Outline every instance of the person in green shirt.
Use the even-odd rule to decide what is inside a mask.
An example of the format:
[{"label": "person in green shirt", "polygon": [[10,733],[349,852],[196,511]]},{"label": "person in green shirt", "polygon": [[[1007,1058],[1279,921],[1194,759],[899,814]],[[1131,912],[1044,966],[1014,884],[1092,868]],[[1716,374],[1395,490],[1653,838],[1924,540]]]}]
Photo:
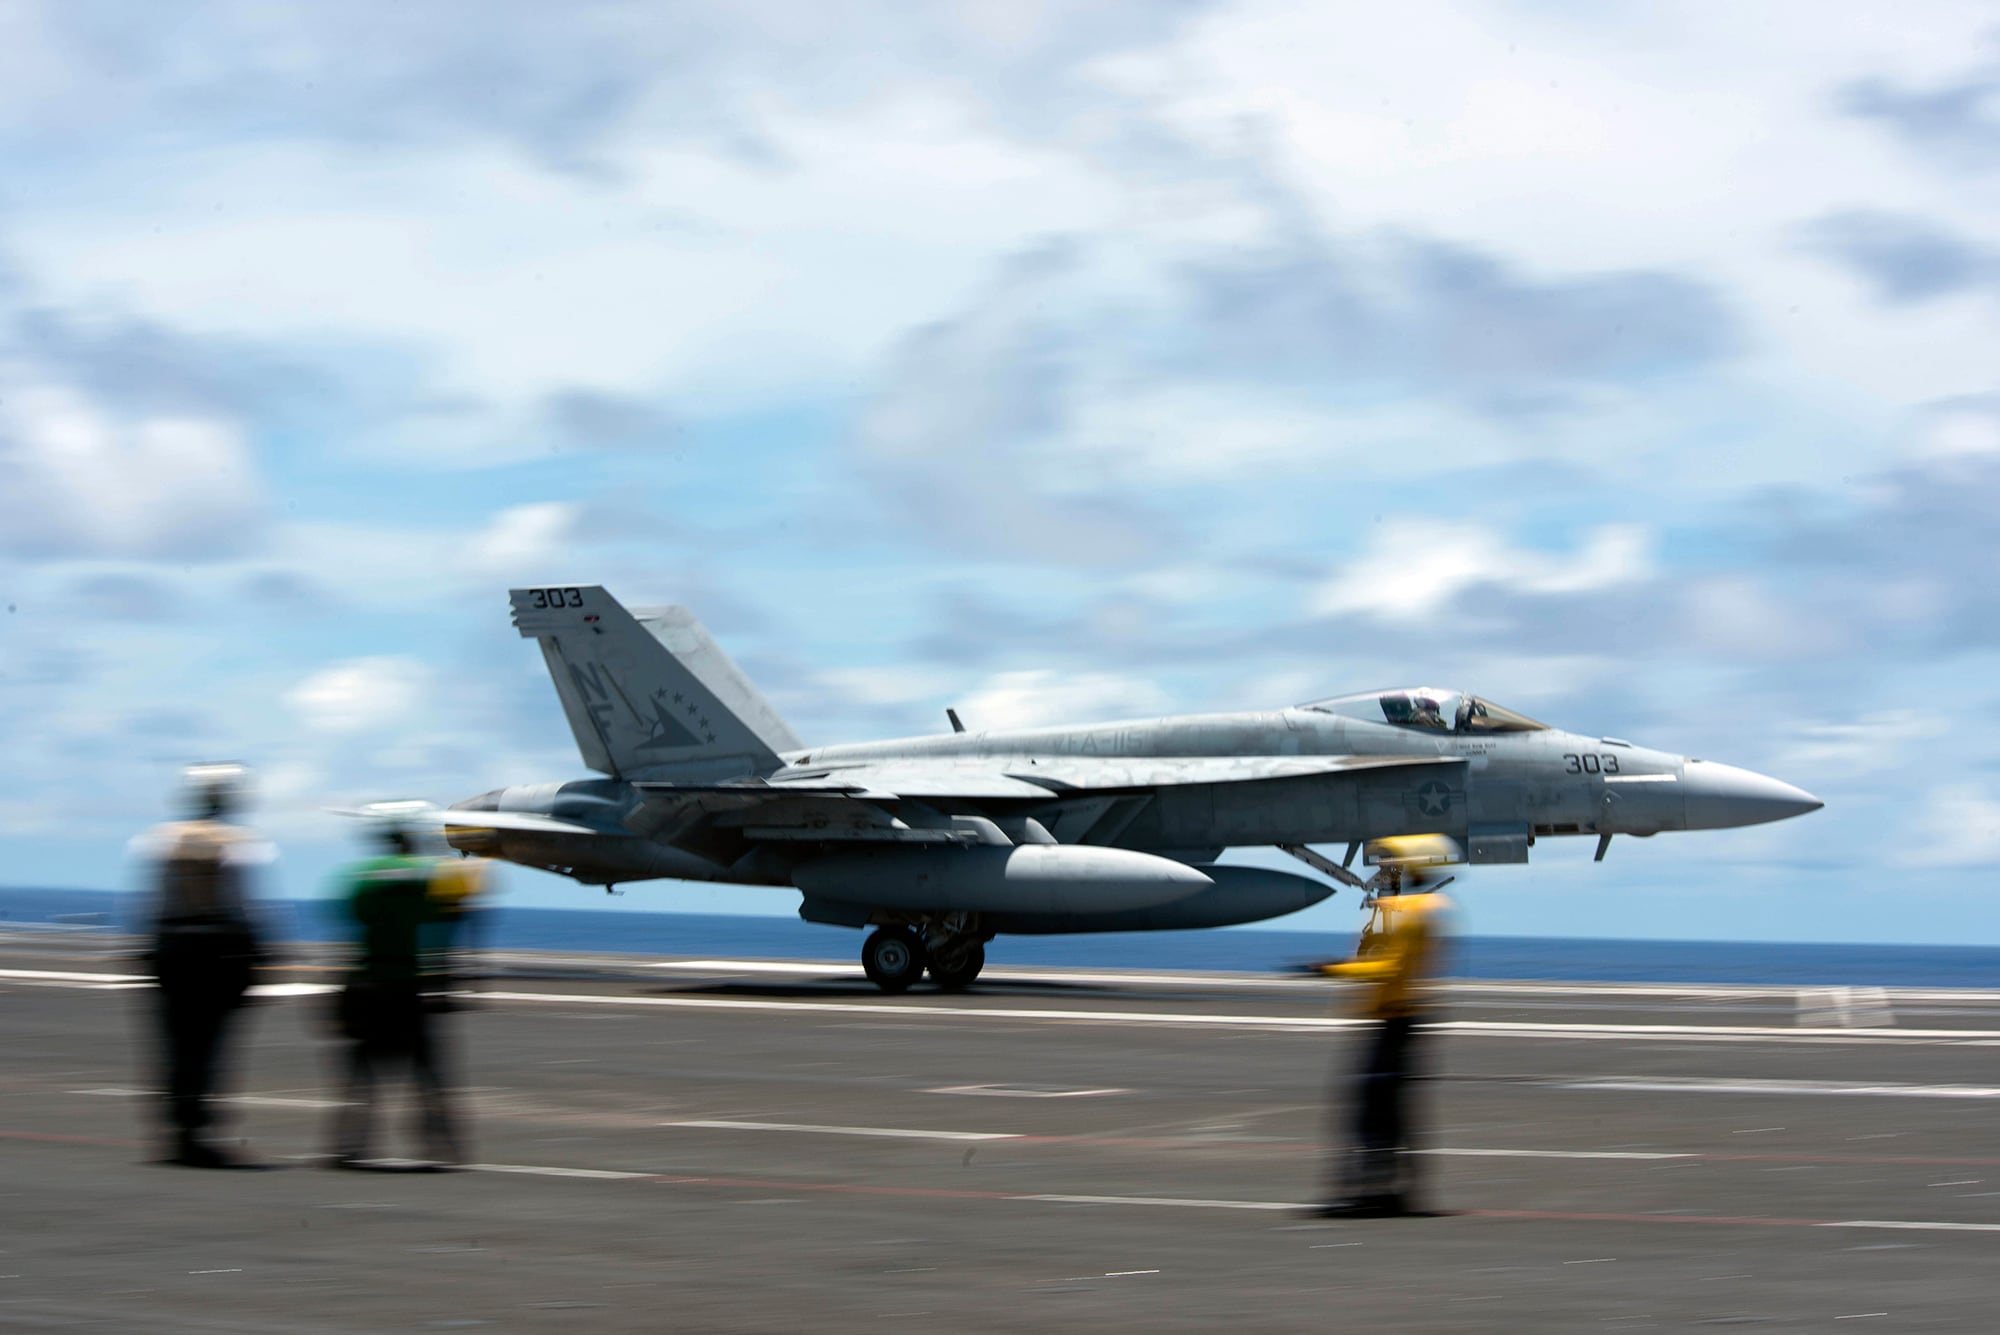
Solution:
[{"label": "person in green shirt", "polygon": [[356,951],[339,1001],[339,1029],[347,1044],[344,1101],[335,1119],[332,1167],[367,1168],[374,1109],[380,1083],[391,1068],[407,1063],[419,1097],[426,1166],[439,1170],[460,1162],[460,1142],[446,1086],[442,1028],[426,977],[426,965],[437,956],[428,946],[443,913],[431,890],[440,860],[423,854],[415,827],[392,816],[379,819],[376,834],[384,852],[344,871],[339,896],[356,943]]}]

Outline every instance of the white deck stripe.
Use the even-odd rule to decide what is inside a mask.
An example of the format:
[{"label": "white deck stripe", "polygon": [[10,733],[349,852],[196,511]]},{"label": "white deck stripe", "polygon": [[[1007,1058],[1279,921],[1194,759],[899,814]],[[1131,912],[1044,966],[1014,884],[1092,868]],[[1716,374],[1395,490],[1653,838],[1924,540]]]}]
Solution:
[{"label": "white deck stripe", "polygon": [[1801,1080],[1778,1080],[1705,1079],[1692,1077],[1654,1080],[1612,1078],[1558,1083],[1557,1088],[1614,1092],[1755,1094],[1895,1097],[1941,1099],[2000,1099],[2000,1087],[1939,1084],[1920,1085]]},{"label": "white deck stripe", "polygon": [[[653,997],[501,991],[479,992],[481,1000],[515,1002],[889,1016],[905,1021],[925,1018],[1123,1024],[1194,1028],[1233,1028],[1280,1032],[1326,1032],[1351,1028],[1368,1022],[1351,1018],[1043,1008],[1015,1008],[692,997]],[[1494,1021],[1446,1021],[1433,1026],[1440,1033],[1503,1038],[1610,1039],[1745,1043],[1801,1041],[1850,1045],[1897,1044],[2000,1046],[2000,1030],[1834,1027],[1619,1024]],[[50,971],[0,970],[0,982],[12,977],[26,982],[114,990],[150,986],[152,980],[136,975]],[[330,987],[322,984],[285,984],[276,995],[308,995]],[[1689,989],[1671,990],[1676,995],[1695,995]],[[1593,990],[1579,987],[1576,994],[1589,995]]]},{"label": "white deck stripe", "polygon": [[331,994],[341,990],[341,985],[329,983],[273,983],[269,984],[254,984],[248,990],[249,995],[268,998],[315,996]]},{"label": "white deck stripe", "polygon": [[[1835,984],[1668,983],[1451,979],[1436,984],[1444,993],[1766,1000],[1791,998],[1804,986],[1830,986]],[[1084,971],[1052,967],[988,968],[981,976],[987,982],[1042,982],[1055,981],[1157,984],[1235,989],[1325,989],[1329,980],[1264,972],[1215,972],[1115,970]],[[859,969],[848,960],[793,961],[732,959],[683,959],[639,962],[647,969],[808,976],[859,976]],[[1890,1000],[2000,1003],[2000,990],[1916,987],[1884,988]],[[530,963],[562,962],[530,954],[490,955]],[[572,963],[603,963],[604,956],[578,956]],[[1301,943],[1300,958],[1309,953]]]},{"label": "white deck stripe", "polygon": [[1703,1157],[1693,1152],[1582,1151],[1488,1148],[1458,1148],[1430,1147],[1413,1151],[1423,1155],[1465,1157],[1509,1157],[1551,1159],[1604,1160],[1677,1160]]},{"label": "white deck stripe", "polygon": [[1820,1227],[1841,1228],[1984,1232],[2000,1232],[2000,1223],[1971,1223],[1940,1221],[1849,1220],[1824,1222]]},{"label": "white deck stripe", "polygon": [[[1307,1202],[1041,1193],[1006,1196],[999,1198],[1016,1202],[1273,1212],[1298,1211],[1310,1208]],[[619,1181],[642,1180],[670,1180],[697,1183],[704,1179],[684,1179],[656,1173],[535,1165],[474,1163],[462,1166],[469,1171],[574,1179]],[[1805,1227],[1953,1232],[2000,1232],[2000,1223],[1908,1220],[1854,1220],[1798,1221]],[[1676,1222],[1676,1216],[1660,1215],[1659,1222]],[[1759,1224],[1757,1219],[1745,1219],[1744,1223]]]},{"label": "white deck stripe", "polygon": [[1021,1133],[977,1132],[861,1127],[852,1126],[709,1119],[705,1120],[681,1120],[659,1123],[670,1127],[747,1131],[768,1131],[887,1138],[956,1141],[996,1141],[1022,1138]]},{"label": "white deck stripe", "polygon": [[[1104,1010],[1013,1008],[874,1003],[489,991],[479,994],[484,1001],[827,1014],[850,1016],[890,1016],[906,1022],[930,1018],[1146,1025],[1191,1028],[1238,1028],[1283,1032],[1323,1032],[1350,1029],[1370,1022],[1353,1018]],[[1669,1039],[1679,1041],[1744,1042],[1810,1040],[1840,1043],[1944,1043],[1974,1045],[2000,1045],[2000,1030],[1829,1028],[1488,1022],[1451,1021],[1431,1026],[1438,1032],[1479,1037],[1606,1039]]]},{"label": "white deck stripe", "polygon": [[528,1165],[486,1164],[463,1164],[465,1169],[470,1171],[601,1180],[643,1180],[659,1176],[651,1173]]},{"label": "white deck stripe", "polygon": [[1153,1207],[1194,1208],[1266,1211],[1290,1211],[1308,1208],[1305,1203],[1256,1201],[1058,1194],[1029,1194],[1006,1197],[1010,1200],[1064,1204],[1146,1206]]},{"label": "white deck stripe", "polygon": [[[1792,999],[1798,992],[1834,984],[1604,983],[1526,980],[1455,980],[1442,980],[1436,985],[1443,994],[1550,996],[1656,997],[1665,999],[1742,1000]],[[1236,989],[1326,990],[1329,996],[1339,995],[1327,979],[1256,973],[1212,973],[1117,970],[1090,972],[1058,968],[988,969],[981,977],[990,982],[1076,982],[1174,985],[1184,987]],[[781,976],[860,976],[857,967],[846,961],[700,960],[631,961],[631,967],[662,970],[735,972]],[[2000,1003],[2000,990],[1940,987],[1889,987],[1878,990],[1891,1002]],[[151,976],[102,972],[0,969],[0,979],[116,985],[151,983]],[[602,965],[619,959],[600,955],[570,957],[546,953],[492,952],[487,959],[539,965]],[[273,988],[326,987],[330,984],[271,984]]]},{"label": "white deck stripe", "polygon": [[[307,1097],[243,1094],[214,1095],[215,1101],[238,1106],[319,1110],[335,1109],[346,1106],[345,1101]],[[159,1091],[125,1087],[100,1087],[66,1091],[76,1095],[127,1098],[158,1098]]]}]

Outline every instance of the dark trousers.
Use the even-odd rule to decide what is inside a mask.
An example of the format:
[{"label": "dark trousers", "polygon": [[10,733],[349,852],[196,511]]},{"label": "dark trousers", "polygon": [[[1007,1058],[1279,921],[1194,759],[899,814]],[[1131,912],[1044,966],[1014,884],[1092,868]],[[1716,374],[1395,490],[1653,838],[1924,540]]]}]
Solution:
[{"label": "dark trousers", "polygon": [[380,1085],[395,1068],[407,1063],[420,1107],[418,1130],[428,1156],[444,1162],[458,1162],[460,1149],[448,1097],[440,1017],[430,1012],[416,984],[351,983],[343,997],[343,1029],[348,1039],[342,1108],[335,1118],[334,1152],[339,1158],[367,1158]]},{"label": "dark trousers", "polygon": [[1340,1164],[1339,1192],[1350,1199],[1401,1198],[1406,1204],[1416,1195],[1417,1177],[1411,1110],[1416,1051],[1421,1028],[1416,1016],[1380,1018],[1364,1039],[1360,1062],[1352,1078],[1351,1122],[1343,1139],[1347,1147]]},{"label": "dark trousers", "polygon": [[156,1014],[165,1125],[185,1146],[216,1120],[212,1101],[220,1089],[224,1067],[223,1054],[231,1016],[241,1002],[249,981],[247,965],[232,956],[170,945],[156,950],[159,984]]}]

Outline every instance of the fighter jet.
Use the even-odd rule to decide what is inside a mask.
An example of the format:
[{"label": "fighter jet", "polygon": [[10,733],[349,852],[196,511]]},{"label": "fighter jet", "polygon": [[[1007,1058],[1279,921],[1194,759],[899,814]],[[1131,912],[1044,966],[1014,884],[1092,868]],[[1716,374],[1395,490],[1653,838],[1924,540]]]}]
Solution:
[{"label": "fighter jet", "polygon": [[[927,974],[942,989],[962,989],[977,977],[994,936],[1219,927],[1279,917],[1322,901],[1341,883],[1370,886],[1351,868],[1357,851],[1399,836],[1431,835],[1469,864],[1525,863],[1540,838],[1595,835],[1599,861],[1614,836],[1749,826],[1812,812],[1823,803],[1798,787],[1741,768],[1550,727],[1473,693],[1426,687],[1368,691],[1282,708],[1023,730],[964,731],[892,741],[805,746],[686,608],[626,609],[600,586],[553,586],[511,590],[513,620],[521,635],[538,641],[585,765],[604,777],[500,788],[435,813],[453,847],[603,886],[655,878],[795,887],[805,921],[871,930],[860,953],[865,972],[883,991],[902,992]],[[1280,847],[1320,876],[1218,862],[1228,848]],[[1316,853],[1312,844],[1347,844],[1344,862]]]}]

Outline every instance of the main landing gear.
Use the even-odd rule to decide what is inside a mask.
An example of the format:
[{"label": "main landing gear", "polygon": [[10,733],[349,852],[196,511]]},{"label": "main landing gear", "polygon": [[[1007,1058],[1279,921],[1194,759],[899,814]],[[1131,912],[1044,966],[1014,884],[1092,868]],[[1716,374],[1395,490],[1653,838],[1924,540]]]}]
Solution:
[{"label": "main landing gear", "polygon": [[951,914],[923,920],[913,925],[897,924],[880,927],[865,940],[861,958],[866,976],[886,993],[902,993],[913,985],[927,972],[940,990],[963,991],[978,977],[985,963],[984,940],[976,921],[968,914]]},{"label": "main landing gear", "polygon": [[864,943],[861,957],[864,970],[870,980],[885,992],[898,993],[908,990],[924,973],[927,962],[923,944],[914,931],[906,927],[894,926],[879,929],[871,934]]},{"label": "main landing gear", "polygon": [[952,992],[965,990],[978,976],[985,962],[983,945],[975,941],[967,944],[947,954],[930,956],[927,968],[933,982],[944,991]]}]

